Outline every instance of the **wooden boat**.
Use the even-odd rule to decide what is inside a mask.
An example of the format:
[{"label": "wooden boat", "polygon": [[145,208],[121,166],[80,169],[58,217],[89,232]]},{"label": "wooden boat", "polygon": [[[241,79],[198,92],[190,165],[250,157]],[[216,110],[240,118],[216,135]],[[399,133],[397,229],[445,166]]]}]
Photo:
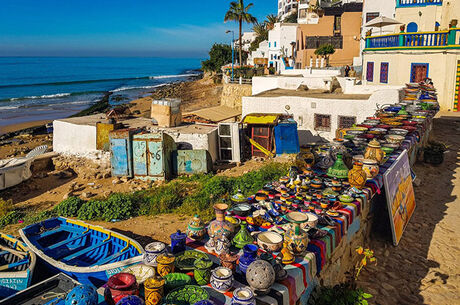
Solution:
[{"label": "wooden boat", "polygon": [[[74,288],[81,284],[63,273],[60,273],[52,277],[36,284],[1,301],[0,300],[0,305],[9,305],[13,304],[18,305],[22,304],[27,305],[65,305],[65,299],[67,294]],[[103,300],[102,295],[98,299]],[[103,305],[103,302],[99,303]]]},{"label": "wooden boat", "polygon": [[36,264],[36,255],[28,249],[26,245],[12,236],[0,233],[0,299],[7,297],[30,286],[34,269]]},{"label": "wooden boat", "polygon": [[88,224],[81,221],[59,217],[46,220],[42,222],[30,225],[20,230],[19,232],[24,241],[33,252],[56,272],[63,272],[83,284],[91,284],[97,287],[104,285],[110,276],[119,272],[126,267],[139,263],[142,259],[144,250],[137,242],[125,236],[102,227]]}]

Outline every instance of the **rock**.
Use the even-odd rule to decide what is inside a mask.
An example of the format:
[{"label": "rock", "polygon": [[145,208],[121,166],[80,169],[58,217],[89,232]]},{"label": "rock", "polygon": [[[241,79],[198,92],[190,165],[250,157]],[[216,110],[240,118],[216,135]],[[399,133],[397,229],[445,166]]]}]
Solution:
[{"label": "rock", "polygon": [[129,178],[127,177],[123,177],[120,179],[122,183],[127,183],[129,180]]},{"label": "rock", "polygon": [[90,192],[83,192],[81,195],[82,198],[87,199],[88,199],[95,196],[96,195]]},{"label": "rock", "polygon": [[73,193],[72,192],[68,192],[66,193],[65,193],[62,199],[65,200],[73,196]]},{"label": "rock", "polygon": [[96,173],[96,179],[103,179],[103,177],[104,177],[102,173],[98,173],[97,175]]},{"label": "rock", "polygon": [[60,179],[67,179],[73,177],[74,173],[70,170],[64,170],[58,173]]},{"label": "rock", "polygon": [[103,178],[106,178],[104,179],[109,178],[111,177],[111,173],[109,172],[107,172],[103,174]]},{"label": "rock", "polygon": [[118,178],[116,178],[112,180],[112,184],[118,184],[122,183],[121,179],[117,177]]},{"label": "rock", "polygon": [[103,193],[104,197],[109,197],[112,193],[112,191],[107,191]]},{"label": "rock", "polygon": [[390,252],[388,249],[384,251],[384,255],[385,257],[389,257],[390,256]]}]

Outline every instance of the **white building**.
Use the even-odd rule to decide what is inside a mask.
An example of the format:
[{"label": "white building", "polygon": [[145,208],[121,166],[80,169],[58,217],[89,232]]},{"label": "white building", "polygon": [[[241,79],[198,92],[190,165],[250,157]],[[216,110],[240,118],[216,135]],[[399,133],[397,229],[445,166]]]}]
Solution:
[{"label": "white building", "polygon": [[269,44],[268,40],[265,40],[260,43],[258,48],[254,51],[251,52],[248,57],[248,64],[250,65],[254,65],[254,59],[258,58],[259,59],[264,58],[268,59],[269,53]]},{"label": "white building", "polygon": [[[280,17],[282,21],[283,20],[287,17],[298,10],[298,0],[278,0],[278,17]],[[304,0],[300,2],[307,2],[307,0]]]},{"label": "white building", "polygon": [[[242,36],[242,50],[246,52],[248,52],[252,42],[256,39],[257,35],[255,32],[244,32]],[[234,44],[235,50],[239,50],[239,41],[237,38],[234,42]]]},{"label": "white building", "polygon": [[295,57],[295,45],[297,33],[297,24],[285,23],[276,23],[273,30],[269,30],[268,53],[268,63],[269,67],[274,67],[278,73],[287,69],[292,69],[294,66],[293,58]]}]

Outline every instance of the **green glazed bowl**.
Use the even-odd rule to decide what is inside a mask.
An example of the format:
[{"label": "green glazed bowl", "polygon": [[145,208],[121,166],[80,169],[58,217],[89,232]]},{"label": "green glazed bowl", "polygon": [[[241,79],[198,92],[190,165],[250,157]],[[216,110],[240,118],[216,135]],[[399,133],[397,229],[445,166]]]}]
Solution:
[{"label": "green glazed bowl", "polygon": [[188,285],[190,284],[192,280],[190,276],[186,274],[180,273],[170,273],[165,276],[164,277],[165,283],[165,287],[167,290],[171,290]]}]

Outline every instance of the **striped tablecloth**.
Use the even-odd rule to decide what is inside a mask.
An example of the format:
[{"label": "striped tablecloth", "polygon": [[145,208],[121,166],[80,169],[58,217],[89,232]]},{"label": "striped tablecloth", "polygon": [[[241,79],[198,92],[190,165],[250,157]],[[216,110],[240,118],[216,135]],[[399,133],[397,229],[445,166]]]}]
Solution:
[{"label": "striped tablecloth", "polygon": [[[346,205],[341,209],[337,211],[341,214],[337,217],[332,217],[336,224],[333,226],[318,226],[323,230],[327,231],[327,235],[320,239],[314,239],[310,241],[308,248],[308,254],[303,258],[296,258],[295,263],[284,267],[287,271],[288,275],[287,279],[274,284],[269,294],[265,296],[261,296],[257,298],[258,304],[269,305],[295,304],[300,301],[303,305],[308,298],[317,283],[317,277],[324,266],[335,250],[348,233],[348,239],[359,230],[360,225],[360,221],[357,221],[364,207],[369,203],[373,193],[371,188],[365,188],[363,194],[354,202]],[[209,284],[207,290],[210,292],[211,300],[218,304],[230,304],[232,296],[232,291],[223,294],[214,290]],[[214,253],[209,253],[204,246],[204,242],[196,242],[188,239],[187,245],[190,249],[194,249],[209,254],[214,263],[219,264],[219,260]],[[245,277],[237,271],[235,275],[234,289],[243,286],[247,286]]]}]

